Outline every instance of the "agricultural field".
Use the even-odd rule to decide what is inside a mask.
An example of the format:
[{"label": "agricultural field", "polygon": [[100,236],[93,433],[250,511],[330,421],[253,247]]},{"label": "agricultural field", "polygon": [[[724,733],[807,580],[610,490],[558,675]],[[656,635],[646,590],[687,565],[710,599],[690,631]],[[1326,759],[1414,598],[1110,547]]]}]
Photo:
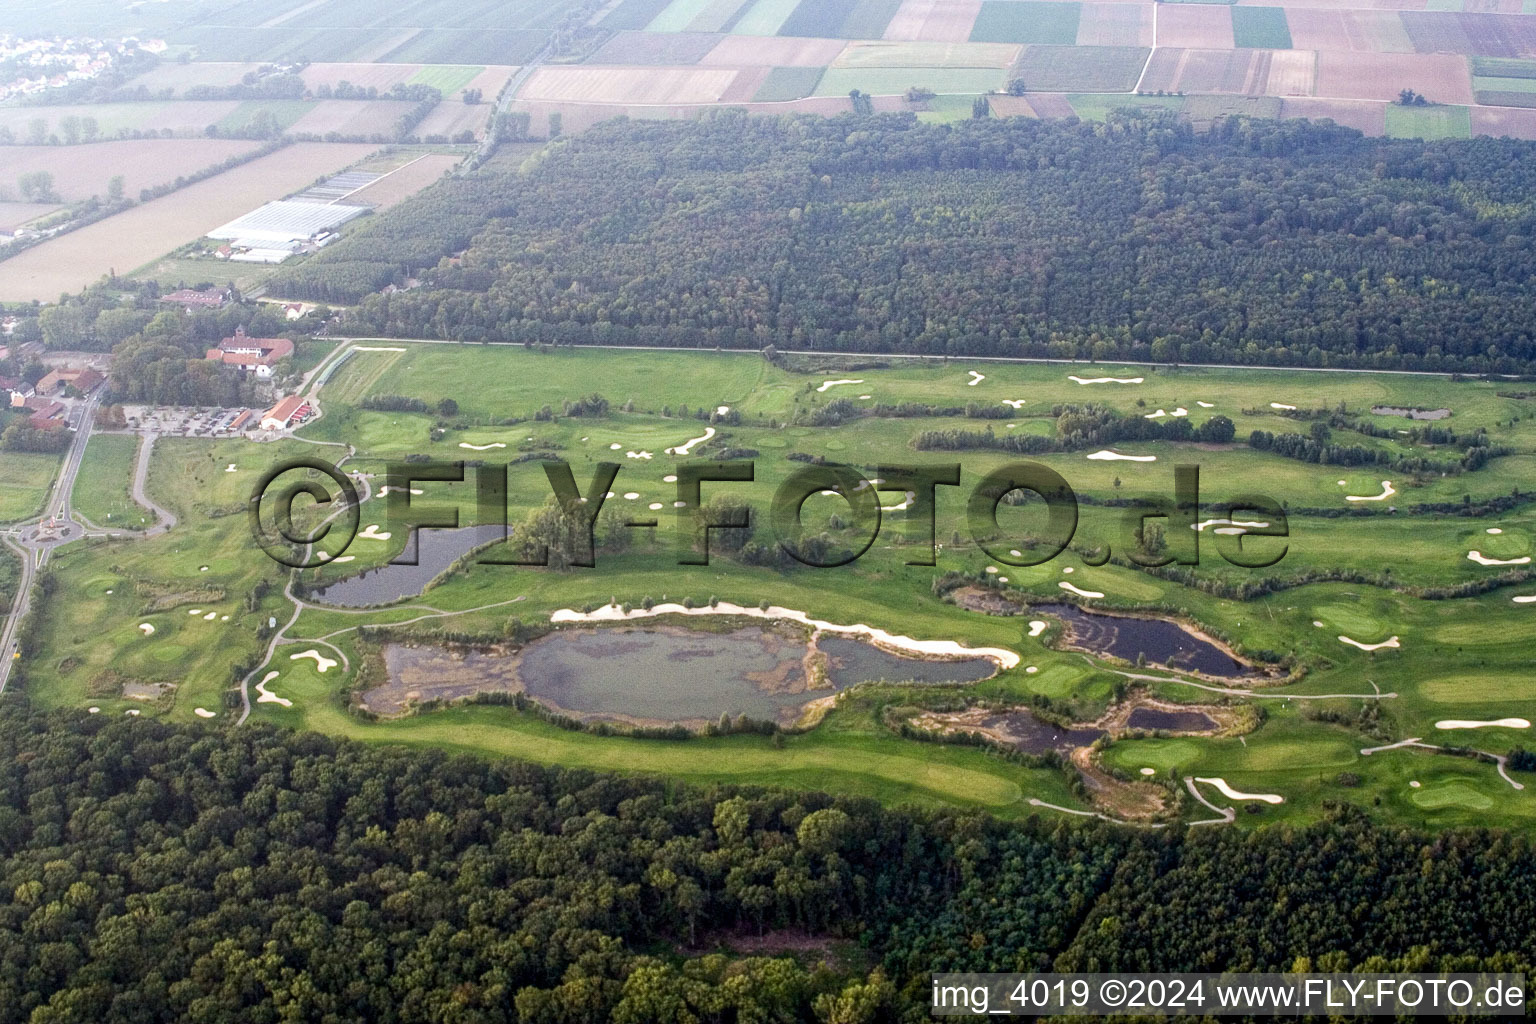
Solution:
[{"label": "agricultural field", "polygon": [[0,130],[10,131],[18,143],[39,142],[51,144],[66,135],[60,123],[72,118],[79,122],[89,117],[96,122],[101,138],[110,139],[122,133],[134,132],[178,136],[203,136],[208,125],[220,122],[240,106],[239,101],[180,101],[60,105],[40,107],[0,107]]},{"label": "agricultural field", "polygon": [[53,190],[64,202],[75,202],[95,196],[106,196],[111,178],[122,176],[125,196],[136,197],[140,190],[172,183],[177,177],[188,175],[258,148],[259,143],[240,140],[198,139],[167,139],[103,142],[70,147],[56,146],[17,146],[4,150],[4,180],[0,182],[0,200],[9,201],[17,198],[15,178],[41,170],[53,175]]},{"label": "agricultural field", "polygon": [[813,93],[822,75],[822,69],[811,67],[774,67],[769,73],[753,98],[754,102],[774,102],[794,100],[809,96]]},{"label": "agricultural field", "polygon": [[[298,134],[323,136],[332,132],[347,136],[362,136],[381,135],[392,137],[396,121],[415,106],[409,102],[386,101],[324,100],[313,104],[304,104],[304,109],[297,111],[298,116],[286,125],[286,129]],[[463,102],[453,101],[463,108]]]},{"label": "agricultural field", "polygon": [[1236,47],[1289,50],[1294,45],[1288,26],[1286,12],[1280,7],[1234,7],[1231,12],[1232,16],[1234,42]]},{"label": "agricultural field", "polygon": [[673,68],[665,69],[582,67],[544,67],[535,72],[519,92],[518,99],[592,103],[666,104],[706,104],[720,101],[731,87],[740,72],[719,68]]},{"label": "agricultural field", "polygon": [[388,208],[429,186],[458,165],[462,157],[454,154],[428,153],[415,158],[408,163],[389,171],[381,178],[348,198],[349,202],[367,204],[380,211]]},{"label": "agricultural field", "polygon": [[1005,85],[1005,73],[1002,69],[978,68],[861,67],[857,68],[828,68],[815,89],[815,96],[846,96],[852,88],[875,95],[897,96],[914,86],[928,88],[939,94],[957,94],[972,95],[1000,89]]},{"label": "agricultural field", "polygon": [[1386,107],[1385,120],[1385,133],[1391,138],[1417,138],[1427,140],[1469,138],[1471,131],[1469,111],[1466,106],[1449,106],[1409,107],[1393,104]]},{"label": "agricultural field", "polygon": [[0,262],[0,298],[7,301],[54,300],[63,292],[74,292],[114,270],[127,274],[268,200],[278,199],[311,183],[318,177],[339,171],[373,152],[376,147],[362,144],[298,143],[124,212],[50,240]]},{"label": "agricultural field", "polygon": [[1048,0],[984,0],[971,32],[971,41],[985,42],[1072,45],[1077,42],[1082,5],[1076,2],[1052,2]]},{"label": "agricultural field", "polygon": [[[240,710],[232,681],[255,664],[262,684],[255,719],[374,741],[514,756],[623,772],[662,772],[687,779],[817,787],[899,803],[982,808],[1007,818],[1036,812],[1031,800],[1082,811],[1091,806],[1066,769],[1005,761],[976,748],[914,743],[891,730],[883,709],[957,694],[880,682],[843,695],[819,725],[779,739],[749,735],[644,740],[566,730],[509,706],[461,705],[372,721],[351,714],[339,697],[383,669],[377,643],[359,636],[359,625],[393,623],[425,644],[439,626],[465,636],[500,636],[512,620],[541,629],[553,612],[661,600],[780,606],[835,623],[860,623],[910,637],[1017,651],[1019,664],[961,690],[965,700],[1046,701],[1078,722],[1104,714],[1132,671],[1146,696],[1170,703],[1263,708],[1241,731],[1211,736],[1123,735],[1098,754],[1103,768],[1126,778],[1220,777],[1236,789],[1280,799],[1238,823],[1319,818],[1324,800],[1351,803],[1377,819],[1435,826],[1536,820],[1536,798],[1509,785],[1492,763],[1388,745],[1405,736],[1503,754],[1523,738],[1522,728],[1456,729],[1457,724],[1529,716],[1518,637],[1527,634],[1529,569],[1536,526],[1527,502],[1467,518],[1417,509],[1424,503],[1490,502],[1536,474],[1536,419],[1498,384],[1425,376],[938,361],[792,371],[750,353],[614,352],[368,342],[342,362],[319,396],[326,414],[302,433],[320,446],[178,439],[156,445],[149,490],[184,520],[166,536],[61,550],[55,564],[63,601],[53,602],[26,680],[42,704],[127,709],[216,724]],[[733,446],[757,450],[755,481],[717,486],[761,507],[795,466],[790,451],[866,466],[958,461],[970,482],[1016,457],[991,451],[915,452],[911,442],[922,430],[973,429],[977,421],[952,414],[900,419],[857,417],[834,427],[808,425],[831,402],[1010,405],[993,430],[1050,436],[1053,403],[1091,399],[1131,415],[1178,409],[1196,426],[1220,414],[1235,422],[1235,445],[1134,442],[1113,447],[1122,460],[1091,460],[1085,450],[1036,456],[1085,497],[1074,547],[1041,566],[1017,566],[976,546],[957,518],[963,500],[940,488],[938,566],[907,565],[920,538],[891,511],[875,546],[852,567],[771,571],[718,555],[708,567],[677,566],[670,532],[675,467]],[[409,454],[504,461],[521,452],[559,452],[583,484],[600,460],[621,463],[609,505],[667,510],[622,551],[600,551],[598,569],[563,572],[478,564],[390,607],[338,612],[309,597],[268,665],[261,665],[252,624],[294,614],[275,567],[252,549],[239,508],[255,475],[279,458],[342,440],[357,447],[349,468],[380,486],[387,462]],[[1121,563],[1094,564],[1093,549],[1123,533],[1125,512],[1099,500],[1167,492],[1174,464],[1198,464],[1204,516],[1256,481],[1291,508],[1285,557],[1268,570],[1235,570],[1219,558],[1235,539],[1204,534],[1196,577],[1212,583],[1271,576],[1283,585],[1243,601]],[[1127,662],[1068,649],[1049,609],[1007,618],[970,611],[935,594],[933,579],[954,570],[1014,601],[1177,615],[1215,637],[1241,637],[1238,654],[1291,650],[1304,671],[1222,694],[1227,683]],[[1486,429],[1517,452],[1460,476],[1410,475],[1286,460],[1243,444],[1251,430],[1303,430],[1310,410],[1342,407],[1388,433],[1350,441],[1410,451],[1391,431],[1414,422],[1373,407],[1445,408],[1456,432]],[[405,543],[376,497],[361,512],[377,539],[354,540],[341,561],[303,573],[312,586],[349,578],[397,553]],[[460,409],[443,436],[432,435],[436,415],[360,409],[365,397],[455,398]],[[521,524],[548,488],[536,461],[509,468],[510,521]],[[424,501],[475,513],[473,484],[428,484]],[[591,392],[595,384],[612,403],[598,415],[532,418]],[[179,683],[153,702],[124,698],[122,684]],[[1418,589],[1479,584],[1468,596],[1426,601]],[[1391,485],[1394,508],[1361,500]],[[119,487],[126,446],[105,477]],[[1325,577],[1342,566],[1360,576],[1347,582]],[[708,432],[685,456],[666,452]]]},{"label": "agricultural field", "polygon": [[1010,81],[1020,78],[1031,92],[1129,92],[1134,88],[1151,51],[1143,48],[1123,46],[1098,46],[1090,48],[1063,46],[1030,45],[1025,47],[1009,74]]}]

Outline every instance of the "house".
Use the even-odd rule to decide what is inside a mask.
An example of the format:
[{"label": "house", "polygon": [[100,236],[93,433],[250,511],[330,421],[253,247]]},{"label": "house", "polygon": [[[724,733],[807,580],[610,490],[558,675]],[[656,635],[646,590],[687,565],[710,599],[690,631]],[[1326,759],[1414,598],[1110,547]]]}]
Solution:
[{"label": "house", "polygon": [[219,309],[229,300],[225,292],[214,289],[204,290],[182,289],[160,297],[159,302],[181,306],[187,314],[202,309]]},{"label": "house", "polygon": [[292,395],[282,399],[262,414],[259,425],[264,430],[280,430],[301,422],[309,416],[311,408],[307,400],[300,395]]},{"label": "house", "polygon": [[232,432],[237,432],[242,430],[247,426],[254,415],[254,410],[247,409],[242,411],[233,419],[229,425],[228,430]]},{"label": "house", "polygon": [[235,366],[246,372],[254,372],[259,379],[270,379],[275,364],[293,354],[293,343],[285,338],[253,338],[245,335],[243,328],[238,328],[235,337],[225,338],[218,347],[207,349],[206,359],[219,360],[226,364]]},{"label": "house", "polygon": [[62,403],[49,399],[36,396],[25,400],[24,407],[31,412],[28,418],[32,426],[41,429],[49,429],[55,426],[67,426],[66,421],[59,415],[66,410]]},{"label": "house", "polygon": [[72,386],[82,393],[88,392],[105,380],[104,375],[90,368],[66,368],[52,370],[37,382],[36,392],[41,395],[51,395],[63,392],[66,387]]},{"label": "house", "polygon": [[300,319],[307,315],[311,307],[303,303],[286,303],[282,307],[285,316],[289,321]]}]

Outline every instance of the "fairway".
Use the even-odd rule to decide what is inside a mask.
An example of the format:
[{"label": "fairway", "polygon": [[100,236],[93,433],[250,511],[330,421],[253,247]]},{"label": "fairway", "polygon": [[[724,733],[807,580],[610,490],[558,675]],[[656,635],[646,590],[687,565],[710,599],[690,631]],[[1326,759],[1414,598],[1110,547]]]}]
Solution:
[{"label": "fairway", "polygon": [[5,472],[0,475],[0,523],[11,522],[31,518],[40,512],[58,468],[60,457],[55,455],[9,452],[4,454]]}]

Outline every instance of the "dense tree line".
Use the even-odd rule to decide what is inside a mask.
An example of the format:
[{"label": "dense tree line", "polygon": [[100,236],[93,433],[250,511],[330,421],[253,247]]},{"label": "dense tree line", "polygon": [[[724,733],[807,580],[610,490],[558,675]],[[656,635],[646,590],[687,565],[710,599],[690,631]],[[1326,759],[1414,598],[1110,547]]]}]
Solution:
[{"label": "dense tree line", "polygon": [[1151,420],[1141,415],[1123,416],[1111,408],[1094,404],[1085,406],[1058,406],[1054,408],[1056,432],[1054,437],[1024,433],[998,435],[990,426],[980,431],[956,429],[928,430],[919,432],[913,443],[918,450],[959,450],[994,449],[1020,454],[1036,454],[1071,451],[1126,442],[1159,440],[1181,442],[1230,443],[1235,435],[1235,426],[1229,418],[1218,414],[1196,426],[1185,417]]},{"label": "dense tree line", "polygon": [[[1115,115],[1105,125],[1004,118],[930,127],[905,116],[768,119],[721,114],[698,123],[614,121],[547,151],[528,172],[492,168],[444,182],[277,279],[276,290],[302,298],[362,302],[353,319],[356,332],[464,339],[842,350],[1516,372],[1536,367],[1536,301],[1525,284],[1536,271],[1536,147],[1513,139],[1430,144],[1365,138],[1352,130],[1303,122],[1227,120],[1205,135],[1151,113]],[[369,294],[410,275],[424,286],[390,294]]]},{"label": "dense tree line", "polygon": [[[0,720],[0,1024],[89,1020],[530,1022],[875,1022],[924,1020],[930,970],[1323,969],[1530,969],[1529,908],[1536,899],[1536,853],[1524,837],[1472,830],[1425,834],[1374,828],[1351,810],[1313,827],[1153,833],[1043,819],[1008,825],[976,813],[892,811],[852,798],[681,785],[436,753],[395,751],[258,726],[223,732],[119,718],[29,714],[12,702]],[[812,966],[794,957],[732,954],[729,941],[776,929],[853,943],[859,954]]]}]

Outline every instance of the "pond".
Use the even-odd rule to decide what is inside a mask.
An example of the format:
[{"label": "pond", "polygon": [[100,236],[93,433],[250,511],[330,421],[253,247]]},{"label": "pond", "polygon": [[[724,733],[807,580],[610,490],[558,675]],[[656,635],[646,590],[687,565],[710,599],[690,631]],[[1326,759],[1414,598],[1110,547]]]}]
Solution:
[{"label": "pond", "polygon": [[1177,623],[1168,620],[1096,613],[1071,605],[1032,605],[1031,614],[1041,613],[1061,619],[1067,627],[1067,642],[1090,653],[1117,657],[1133,663],[1143,655],[1147,664],[1164,665],[1172,669],[1198,672],[1211,676],[1231,678],[1253,674],[1253,667],[1233,657],[1216,644],[1198,637]]},{"label": "pond", "polygon": [[1174,711],[1144,706],[1138,706],[1132,710],[1126,721],[1127,728],[1133,729],[1193,732],[1214,731],[1219,724],[1202,712],[1190,710]]},{"label": "pond", "polygon": [[1031,754],[1042,754],[1053,750],[1064,753],[1078,747],[1089,746],[1104,734],[1104,730],[1088,726],[1064,727],[1042,720],[1025,708],[1000,713],[981,719],[979,725],[985,730],[1022,751]]},{"label": "pond", "polygon": [[[362,607],[386,604],[403,599],[419,597],[428,585],[463,556],[478,547],[502,537],[502,528],[496,524],[447,530],[429,529],[415,531],[419,548],[416,565],[386,564],[337,581],[313,592],[310,597],[317,603],[341,607]],[[360,544],[370,542],[354,540],[353,548]]]},{"label": "pond", "polygon": [[1371,412],[1376,415],[1386,415],[1403,417],[1415,420],[1437,421],[1448,417],[1452,414],[1450,409],[1445,408],[1429,409],[1387,406],[1373,406]]},{"label": "pond", "polygon": [[901,657],[855,639],[822,635],[816,643],[828,656],[827,686],[807,689],[806,643],[791,630],[756,625],[713,633],[665,625],[562,630],[533,641],[517,654],[392,645],[385,652],[390,682],[363,695],[364,705],[383,714],[399,710],[404,698],[462,697],[483,691],[521,691],[551,707],[578,717],[644,724],[711,722],[725,714],[788,724],[798,718],[805,704],[860,683],[882,679],[936,683],[968,682],[994,675],[998,666],[986,657],[947,661]]}]

